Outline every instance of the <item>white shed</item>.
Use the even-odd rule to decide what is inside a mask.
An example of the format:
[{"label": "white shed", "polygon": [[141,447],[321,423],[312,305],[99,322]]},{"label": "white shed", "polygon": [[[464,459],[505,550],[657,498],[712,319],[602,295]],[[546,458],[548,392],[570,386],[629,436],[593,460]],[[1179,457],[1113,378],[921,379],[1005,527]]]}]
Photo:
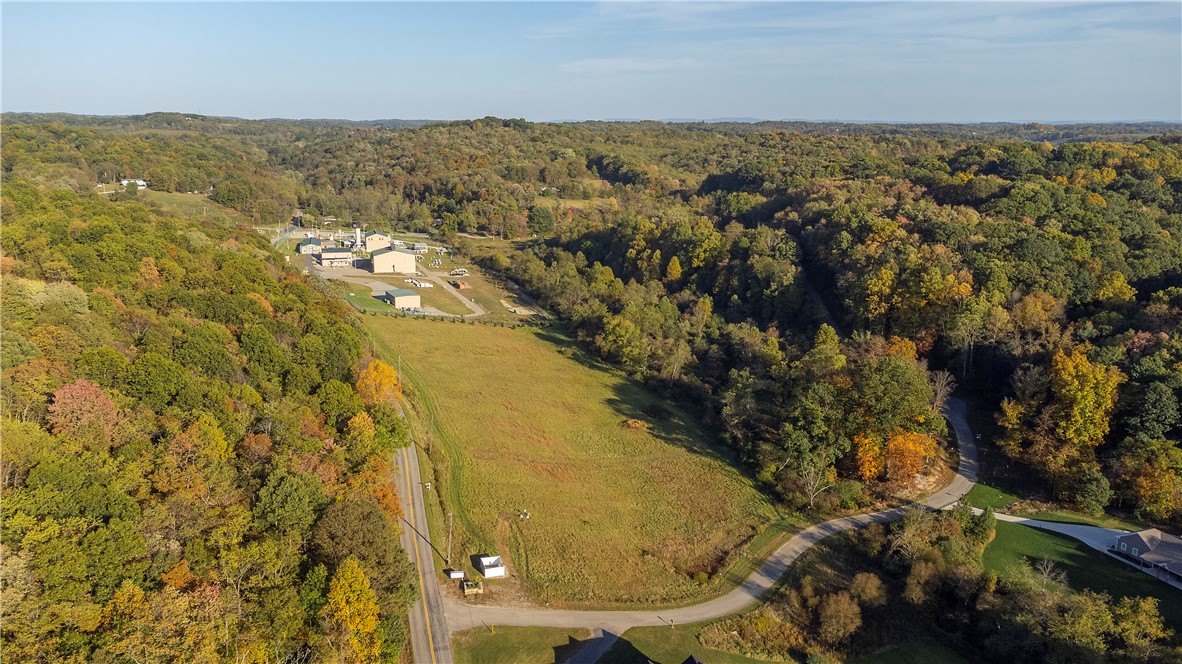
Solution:
[{"label": "white shed", "polygon": [[412,274],[416,271],[415,254],[404,249],[385,248],[374,251],[371,255],[372,273],[397,273]]},{"label": "white shed", "polygon": [[501,578],[507,575],[506,569],[500,556],[480,556],[478,562],[480,569],[482,575],[487,578]]}]

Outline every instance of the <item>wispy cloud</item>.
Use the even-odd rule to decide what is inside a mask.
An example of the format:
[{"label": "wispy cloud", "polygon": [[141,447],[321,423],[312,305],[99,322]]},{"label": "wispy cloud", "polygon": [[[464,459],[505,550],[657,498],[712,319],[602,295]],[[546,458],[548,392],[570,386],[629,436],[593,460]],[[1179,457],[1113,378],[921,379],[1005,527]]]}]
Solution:
[{"label": "wispy cloud", "polygon": [[564,72],[572,74],[603,75],[611,75],[640,72],[648,73],[655,72],[685,70],[697,66],[698,62],[691,58],[654,58],[632,57],[616,57],[614,58],[585,58],[561,64],[559,68]]}]

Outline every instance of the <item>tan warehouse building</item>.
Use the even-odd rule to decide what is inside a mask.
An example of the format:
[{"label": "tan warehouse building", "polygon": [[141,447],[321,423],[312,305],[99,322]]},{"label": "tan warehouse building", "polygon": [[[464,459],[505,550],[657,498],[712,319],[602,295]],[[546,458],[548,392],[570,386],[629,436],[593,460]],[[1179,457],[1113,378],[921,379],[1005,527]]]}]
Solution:
[{"label": "tan warehouse building", "polygon": [[415,254],[402,249],[385,248],[372,252],[371,257],[372,265],[370,270],[374,273],[394,273],[413,274],[416,270]]},{"label": "tan warehouse building", "polygon": [[385,291],[384,299],[393,306],[400,309],[417,309],[421,307],[421,299],[418,293],[409,289],[393,289]]}]

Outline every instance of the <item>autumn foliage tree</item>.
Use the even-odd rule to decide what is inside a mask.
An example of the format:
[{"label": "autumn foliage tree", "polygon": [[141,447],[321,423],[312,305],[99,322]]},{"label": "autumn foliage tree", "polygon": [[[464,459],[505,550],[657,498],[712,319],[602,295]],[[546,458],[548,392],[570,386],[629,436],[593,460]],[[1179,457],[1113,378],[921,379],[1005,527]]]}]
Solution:
[{"label": "autumn foliage tree", "polygon": [[355,557],[349,556],[341,562],[331,580],[325,606],[321,610],[321,616],[329,628],[327,632],[339,656],[339,661],[354,664],[367,664],[378,661],[381,650],[381,638],[377,630],[379,623],[379,607],[376,596],[360,563]]},{"label": "autumn foliage tree", "polygon": [[396,401],[401,396],[401,385],[396,371],[388,364],[380,360],[374,360],[364,369],[359,374],[356,384],[356,389],[362,400],[368,406],[374,406],[378,404]]},{"label": "autumn foliage tree", "polygon": [[925,462],[935,454],[937,447],[935,439],[928,435],[920,433],[907,431],[900,431],[888,438],[885,448],[885,465],[887,476],[891,481],[908,484],[915,480],[915,476],[923,469]]},{"label": "autumn foliage tree", "polygon": [[117,408],[98,385],[86,380],[78,380],[57,390],[53,395],[53,400],[48,409],[48,419],[53,433],[68,438],[75,439],[93,446],[109,445],[110,438],[118,418]]}]

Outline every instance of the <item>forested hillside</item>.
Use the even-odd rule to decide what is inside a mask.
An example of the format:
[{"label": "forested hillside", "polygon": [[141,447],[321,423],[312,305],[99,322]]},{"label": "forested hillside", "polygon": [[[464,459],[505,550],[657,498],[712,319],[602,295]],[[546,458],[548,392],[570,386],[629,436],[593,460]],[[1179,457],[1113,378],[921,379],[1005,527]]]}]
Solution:
[{"label": "forested hillside", "polygon": [[[1151,520],[1182,517],[1182,453],[1177,446],[1182,346],[1177,338],[1182,304],[1182,138],[1176,133],[1131,142],[1025,142],[1004,135],[1073,136],[1065,127],[989,125],[989,139],[964,140],[969,129],[885,134],[875,125],[850,135],[792,133],[775,127],[593,123],[550,125],[489,118],[410,129],[218,120],[159,114],[117,122],[118,130],[23,123],[6,127],[5,171],[26,179],[85,191],[95,179],[142,175],[163,190],[212,187],[211,198],[264,220],[285,218],[292,206],[384,227],[430,230],[445,237],[464,231],[526,241],[495,248],[468,246],[484,263],[521,283],[561,316],[605,358],[693,403],[785,497],[813,494],[803,477],[835,467],[846,480],[910,479],[911,472],[893,472],[889,450],[913,458],[943,433],[937,409],[956,383],[997,408],[1005,451],[1041,475],[1050,495],[1095,511],[1112,501]],[[828,320],[821,302],[851,336],[845,343],[817,325]],[[182,138],[159,131],[188,122],[195,130]],[[1106,130],[1103,126],[1072,129],[1084,137]],[[1118,137],[1130,127],[1107,127]]]},{"label": "forested hillside", "polygon": [[[397,423],[385,405],[359,401],[351,386],[362,363],[360,344],[337,310],[252,238],[160,214],[139,204],[98,201],[93,186],[122,177],[147,177],[153,189],[203,192],[261,222],[284,224],[294,207],[382,228],[430,231],[530,292],[600,356],[695,409],[740,455],[764,488],[793,509],[855,507],[905,491],[932,464],[947,433],[939,410],[958,386],[999,426],[998,448],[1030,473],[1041,497],[1091,513],[1115,506],[1131,517],[1177,529],[1182,522],[1182,137],[1172,125],[1154,137],[1126,128],[992,127],[976,136],[966,128],[826,130],[788,125],[537,124],[492,118],[413,128],[153,116],[102,122],[14,117],[4,128],[5,486],[8,592],[19,607],[11,644],[80,657],[184,637],[222,654],[234,648],[322,648],[338,643],[321,607],[328,581],[344,564],[327,543],[385,507],[384,467],[368,453],[388,445]],[[395,617],[410,594],[399,574],[356,551],[381,606],[383,644],[401,644]],[[178,616],[187,611],[219,616],[190,628],[131,629],[145,615]],[[278,499],[304,505],[300,519],[272,507]],[[85,563],[87,556],[114,561],[106,573]]]},{"label": "forested hillside", "polygon": [[255,234],[162,214],[136,202],[115,203],[59,186],[37,186],[9,171],[3,189],[3,505],[3,652],[6,660],[55,662],[274,661],[395,661],[405,645],[406,607],[415,596],[406,555],[397,543],[399,504],[391,476],[390,452],[407,438],[393,401],[398,386],[391,368],[364,358],[363,345],[340,305],[284,266],[265,241]]}]

